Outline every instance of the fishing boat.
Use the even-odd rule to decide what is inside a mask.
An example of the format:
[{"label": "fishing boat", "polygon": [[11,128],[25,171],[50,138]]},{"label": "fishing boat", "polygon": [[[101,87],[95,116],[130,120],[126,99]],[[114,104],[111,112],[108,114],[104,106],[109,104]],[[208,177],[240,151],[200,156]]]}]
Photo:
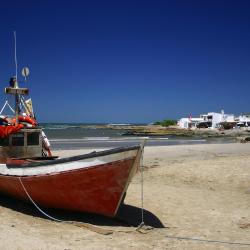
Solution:
[{"label": "fishing boat", "polygon": [[[69,157],[63,158],[59,158],[53,155],[50,148],[50,144],[42,129],[39,125],[34,114],[31,99],[27,99],[29,92],[29,88],[20,88],[16,77],[12,77],[10,81],[10,86],[5,88],[5,93],[12,96],[14,100],[14,108],[7,100],[0,113],[0,192],[19,199],[31,202],[40,207],[61,209],[99,214],[111,217],[115,217],[119,208],[123,201],[126,191],[131,180],[138,169],[143,152],[143,144],[139,145],[112,149]],[[13,115],[3,115],[3,110],[8,107],[13,113]],[[29,71],[25,67],[22,72],[26,79]]]}]

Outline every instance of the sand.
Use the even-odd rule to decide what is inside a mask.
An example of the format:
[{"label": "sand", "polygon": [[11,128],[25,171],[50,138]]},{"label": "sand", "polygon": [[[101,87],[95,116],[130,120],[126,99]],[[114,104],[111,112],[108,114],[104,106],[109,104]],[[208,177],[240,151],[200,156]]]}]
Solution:
[{"label": "sand", "polygon": [[[120,220],[114,220],[97,216],[92,216],[84,214],[66,213],[45,210],[58,218],[75,219],[79,221],[91,223],[101,229],[110,229],[114,232],[109,235],[102,235],[87,229],[64,223],[54,222],[44,218],[33,206],[1,196],[0,201],[0,249],[118,249],[250,249],[250,144],[233,143],[235,144],[213,144],[146,147],[144,157],[144,192],[145,224],[156,227],[143,234],[135,231],[135,227],[127,225],[136,225],[140,224],[141,188],[141,173],[136,175],[129,187],[125,201],[126,206],[121,209],[119,216]],[[62,156],[77,154],[91,150],[56,151],[55,154]]]}]

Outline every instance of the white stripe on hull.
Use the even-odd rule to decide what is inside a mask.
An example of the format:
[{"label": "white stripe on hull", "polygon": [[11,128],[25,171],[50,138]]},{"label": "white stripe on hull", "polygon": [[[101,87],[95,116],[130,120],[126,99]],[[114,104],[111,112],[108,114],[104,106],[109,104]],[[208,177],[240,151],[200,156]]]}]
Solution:
[{"label": "white stripe on hull", "polygon": [[40,175],[51,174],[61,173],[60,172],[79,169],[91,167],[104,164],[122,160],[135,157],[138,151],[137,148],[136,150],[132,150],[119,153],[110,154],[105,156],[101,156],[92,158],[69,162],[61,163],[50,165],[34,167],[30,167],[18,168],[20,167],[13,168],[9,168],[4,164],[0,164],[0,174],[2,175],[25,176]]}]

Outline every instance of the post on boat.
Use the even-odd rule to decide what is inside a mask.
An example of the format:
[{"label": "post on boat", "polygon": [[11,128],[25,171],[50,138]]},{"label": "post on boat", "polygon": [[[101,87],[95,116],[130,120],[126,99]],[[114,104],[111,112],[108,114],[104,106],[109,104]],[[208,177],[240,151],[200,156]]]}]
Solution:
[{"label": "post on boat", "polygon": [[19,110],[20,102],[20,95],[28,95],[29,93],[29,89],[27,88],[19,88],[18,83],[16,77],[12,77],[10,80],[10,87],[6,87],[5,89],[5,93],[7,94],[11,94],[15,96],[15,119],[16,117],[15,125],[19,124],[18,123]]},{"label": "post on boat", "polygon": [[[20,98],[18,94],[16,92],[15,97],[15,124],[16,126],[19,122],[18,120],[19,112],[19,106]],[[13,81],[14,88],[18,89],[18,85],[17,78],[13,78],[12,77]]]}]

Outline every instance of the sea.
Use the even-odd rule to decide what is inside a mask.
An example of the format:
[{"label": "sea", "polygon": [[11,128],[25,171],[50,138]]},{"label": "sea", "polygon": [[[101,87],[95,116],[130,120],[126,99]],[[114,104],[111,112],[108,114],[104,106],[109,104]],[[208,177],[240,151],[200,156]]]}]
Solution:
[{"label": "sea", "polygon": [[[109,125],[107,124],[93,124],[71,123],[41,123],[40,125],[43,129],[51,144],[53,150],[59,150],[71,149],[90,148],[108,148],[128,146],[137,145],[142,141],[146,139],[146,146],[156,146],[179,145],[197,144],[210,143],[227,143],[234,142],[234,138],[204,138],[195,136],[191,137],[183,137],[174,135],[162,136],[126,136],[122,135],[126,132],[126,129],[120,129],[100,128],[100,125]],[[123,127],[127,125],[139,125],[137,124],[112,124],[113,126],[118,125],[123,125]]]}]

